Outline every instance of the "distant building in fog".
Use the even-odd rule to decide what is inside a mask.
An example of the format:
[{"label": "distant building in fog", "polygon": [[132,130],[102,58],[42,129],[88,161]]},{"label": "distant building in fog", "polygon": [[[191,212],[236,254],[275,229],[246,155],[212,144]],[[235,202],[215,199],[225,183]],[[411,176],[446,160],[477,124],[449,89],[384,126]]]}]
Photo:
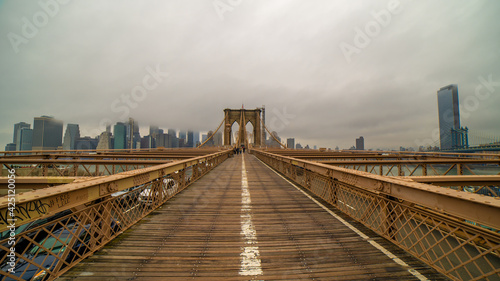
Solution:
[{"label": "distant building in fog", "polygon": [[192,148],[194,145],[194,132],[190,130],[187,132],[186,141],[186,147]]},{"label": "distant building in fog", "polygon": [[127,130],[127,148],[133,148],[131,149],[140,148],[141,138],[139,130],[139,123],[132,118],[129,118],[129,120]]},{"label": "distant building in fog", "polygon": [[20,147],[21,145],[19,139],[19,135],[22,129],[31,129],[31,125],[27,123],[23,122],[19,122],[19,123],[14,124],[14,130],[13,139],[13,143],[16,144],[16,150],[21,150]]},{"label": "distant building in fog", "polygon": [[213,138],[213,142],[215,146],[222,146],[222,142],[223,138],[222,132],[218,132],[214,134]]},{"label": "distant building in fog", "polygon": [[294,149],[295,147],[295,139],[293,138],[288,138],[287,141],[287,148]]},{"label": "distant building in fog", "polygon": [[52,117],[48,116],[43,116],[34,118],[33,135],[33,150],[54,150],[61,146],[62,146],[62,142],[63,122]]},{"label": "distant building in fog", "polygon": [[200,135],[199,131],[194,131],[193,134],[193,139],[194,147],[197,147],[200,143]]},{"label": "distant building in fog", "polygon": [[179,146],[179,138],[177,138],[177,135],[176,130],[172,129],[168,129],[168,140],[169,146],[167,147],[174,148],[178,148]]},{"label": "distant building in fog", "polygon": [[213,131],[209,131],[207,134],[207,140],[208,140],[206,144],[204,145],[206,146],[210,146],[210,147],[214,146],[214,142]]},{"label": "distant building in fog", "polygon": [[141,148],[151,148],[152,137],[149,135],[147,136],[145,136],[141,138],[140,147]]},{"label": "distant building in fog", "polygon": [[108,131],[104,131],[106,132],[101,133],[98,144],[96,148],[98,150],[108,150],[113,148],[112,137],[111,133]]},{"label": "distant building in fog", "polygon": [[28,128],[23,128],[18,131],[18,133],[16,146],[16,150],[21,151],[28,151],[32,150],[33,136],[33,130]]},{"label": "distant building in fog", "polygon": [[75,144],[75,149],[78,150],[94,150],[97,148],[98,142],[97,138],[92,138],[87,136],[85,137],[76,139]]},{"label": "distant building in fog", "polygon": [[356,139],[356,150],[364,150],[364,139],[361,135],[360,137]]},{"label": "distant building in fog", "polygon": [[75,144],[76,140],[80,138],[80,134],[79,125],[77,124],[67,124],[67,127],[64,135],[63,148],[65,150],[75,150]]},{"label": "distant building in fog", "polygon": [[[266,145],[270,147],[281,147],[280,142],[281,144],[281,139],[276,131],[271,132],[272,136],[268,139]],[[273,137],[274,135],[274,139]]]},{"label": "distant building in fog", "polygon": [[187,141],[187,132],[185,131],[180,130],[179,132],[178,143],[178,147],[184,147],[186,145]]}]

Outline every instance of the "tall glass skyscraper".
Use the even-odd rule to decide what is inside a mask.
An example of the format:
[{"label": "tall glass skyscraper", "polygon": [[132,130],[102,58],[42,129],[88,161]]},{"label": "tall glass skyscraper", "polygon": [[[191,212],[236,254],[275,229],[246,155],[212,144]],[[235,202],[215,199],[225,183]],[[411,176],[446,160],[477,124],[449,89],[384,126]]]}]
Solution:
[{"label": "tall glass skyscraper", "polygon": [[63,122],[52,117],[48,116],[43,116],[34,118],[33,135],[33,150],[54,150],[61,146],[62,146],[62,142]]},{"label": "tall glass skyscraper", "polygon": [[22,128],[30,129],[31,125],[27,123],[23,122],[18,123],[14,124],[13,143],[16,144],[16,150],[21,150],[21,144],[19,139],[18,139],[22,129],[24,129]]},{"label": "tall glass skyscraper", "polygon": [[193,131],[188,131],[187,134],[186,146],[190,148],[192,148],[193,147],[195,143],[194,142],[194,135]]},{"label": "tall glass skyscraper", "polygon": [[127,124],[121,122],[119,122],[114,125],[114,149],[126,149],[127,147]]},{"label": "tall glass skyscraper", "polygon": [[287,138],[287,148],[291,149],[295,149],[295,139],[293,138]]},{"label": "tall glass skyscraper", "polygon": [[199,144],[200,139],[199,136],[200,138],[200,133],[197,131],[193,131],[193,139],[194,147],[197,147]]},{"label": "tall glass skyscraper", "polygon": [[168,129],[168,135],[169,143],[169,147],[174,148],[178,148],[179,146],[179,140],[176,135],[176,131],[173,129]]},{"label": "tall glass skyscraper", "polygon": [[18,133],[17,139],[16,150],[23,151],[27,151],[32,150],[33,134],[33,130],[28,128],[22,128]]},{"label": "tall glass skyscraper", "polygon": [[444,87],[440,89],[437,93],[438,103],[439,127],[440,131],[440,145],[442,150],[448,149],[452,149],[452,129],[456,130],[460,129],[459,102],[458,93],[458,89],[457,85],[453,84]]}]

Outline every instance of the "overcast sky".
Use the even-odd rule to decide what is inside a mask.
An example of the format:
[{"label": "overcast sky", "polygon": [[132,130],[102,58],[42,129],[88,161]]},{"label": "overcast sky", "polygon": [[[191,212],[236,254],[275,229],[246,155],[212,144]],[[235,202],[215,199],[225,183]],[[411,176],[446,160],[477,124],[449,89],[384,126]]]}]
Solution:
[{"label": "overcast sky", "polygon": [[472,134],[487,136],[500,135],[500,0],[425,0],[421,1],[397,0],[336,1],[268,0],[114,1],[42,0],[38,1],[0,0],[0,146],[12,141],[13,124],[22,121],[32,124],[35,116],[51,115],[67,123],[79,123],[83,135],[97,136],[104,128],[103,123],[121,121],[132,117],[140,122],[142,134],[150,123],[165,128],[189,128],[202,131],[214,130],[223,119],[223,108],[255,108],[265,105],[267,125],[282,137],[293,137],[303,145],[348,148],[355,144],[355,137],[364,136],[366,148],[394,148],[432,144],[437,145],[435,134],[438,123],[436,91],[444,86],[457,83],[462,107],[462,125],[470,128]]}]

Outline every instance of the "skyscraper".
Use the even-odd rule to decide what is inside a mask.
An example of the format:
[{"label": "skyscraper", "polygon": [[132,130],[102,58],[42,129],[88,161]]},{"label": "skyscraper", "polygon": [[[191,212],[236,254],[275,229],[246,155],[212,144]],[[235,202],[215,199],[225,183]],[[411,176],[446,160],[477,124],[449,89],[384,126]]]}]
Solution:
[{"label": "skyscraper", "polygon": [[[280,147],[281,139],[276,131],[272,131],[271,134],[272,135],[267,141],[267,145],[270,147]],[[272,137],[273,135],[274,137],[274,138]],[[277,142],[278,140],[279,142],[279,143]]]},{"label": "skyscraper", "polygon": [[222,132],[218,132],[216,133],[215,133],[213,137],[215,147],[216,146],[222,146],[223,141],[223,137]]},{"label": "skyscraper", "polygon": [[112,148],[112,137],[111,132],[107,131],[101,133],[101,134],[99,137],[99,141],[96,148],[98,150],[107,150]]},{"label": "skyscraper", "polygon": [[168,134],[165,134],[163,129],[159,129],[158,132],[157,136],[154,139],[154,147],[168,147]]},{"label": "skyscraper", "polygon": [[184,131],[180,130],[179,132],[178,143],[179,143],[178,147],[182,147],[186,146],[187,140],[187,135],[186,131]]},{"label": "skyscraper", "polygon": [[33,138],[33,130],[28,128],[22,128],[22,129],[18,131],[16,150],[21,151],[27,151],[32,150]]},{"label": "skyscraper", "polygon": [[160,130],[158,126],[150,125],[149,131],[149,135],[153,137],[156,137],[159,133]]},{"label": "skyscraper", "polygon": [[287,148],[294,149],[295,147],[295,139],[293,138],[288,138],[287,141]]},{"label": "skyscraper", "polygon": [[127,147],[127,124],[120,122],[119,122],[114,125],[114,149],[126,149]]},{"label": "skyscraper", "polygon": [[65,150],[74,150],[76,149],[75,144],[76,140],[80,138],[80,134],[79,125],[77,124],[67,124],[67,127],[64,135],[63,148]]},{"label": "skyscraper", "polygon": [[439,126],[440,132],[440,145],[442,150],[452,148],[452,129],[456,130],[460,129],[459,102],[457,85],[454,84],[443,87],[437,92],[438,104]]},{"label": "skyscraper", "polygon": [[16,144],[16,150],[21,150],[20,148],[20,144],[18,140],[18,136],[21,130],[21,129],[25,128],[30,129],[31,125],[27,123],[23,122],[19,122],[19,123],[14,124],[14,130],[13,139],[13,143]]},{"label": "skyscraper", "polygon": [[86,136],[88,137],[79,138],[75,140],[75,149],[78,150],[94,150],[97,148],[98,144],[98,140],[97,138],[93,138]]},{"label": "skyscraper", "polygon": [[[149,141],[148,147],[151,148],[161,147],[165,145],[159,143],[160,130],[158,126],[156,126],[150,125],[149,132],[149,134],[150,138],[148,139]],[[163,134],[163,130],[161,130],[161,134]]]},{"label": "skyscraper", "polygon": [[200,133],[198,131],[194,131],[193,134],[193,139],[194,147],[197,147],[200,143]]},{"label": "skyscraper", "polygon": [[208,133],[207,131],[207,140],[208,140],[205,145],[205,146],[209,147],[207,146],[213,147],[214,145],[213,131],[209,131]]},{"label": "skyscraper", "polygon": [[141,136],[140,138],[139,126],[138,122],[133,119],[134,118],[129,118],[127,139],[128,143],[127,148],[131,148],[135,149],[136,148],[140,148]]},{"label": "skyscraper", "polygon": [[176,135],[176,131],[173,129],[168,129],[168,142],[169,146],[167,147],[174,148],[178,148],[179,146],[179,140]]},{"label": "skyscraper", "polygon": [[192,148],[194,145],[194,135],[193,131],[189,130],[187,133],[187,139],[186,146],[190,148]]},{"label": "skyscraper", "polygon": [[14,143],[8,143],[5,147],[5,151],[16,151],[16,144]]},{"label": "skyscraper", "polygon": [[179,137],[177,138],[182,139],[186,139],[186,131],[184,131],[180,130],[179,133]]},{"label": "skyscraper", "polygon": [[356,139],[356,150],[364,150],[364,139],[361,135],[360,137]]},{"label": "skyscraper", "polygon": [[43,116],[34,118],[33,139],[33,150],[54,150],[61,146],[62,142],[63,122],[54,118],[50,116]]}]

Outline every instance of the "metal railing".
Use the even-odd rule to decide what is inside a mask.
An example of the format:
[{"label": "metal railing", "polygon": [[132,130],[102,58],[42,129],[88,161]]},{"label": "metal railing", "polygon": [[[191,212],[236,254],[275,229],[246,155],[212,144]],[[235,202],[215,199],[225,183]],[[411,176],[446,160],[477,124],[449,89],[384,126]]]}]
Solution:
[{"label": "metal railing", "polygon": [[331,161],[317,161],[329,165],[363,171],[385,176],[405,176],[452,175],[477,175],[476,167],[485,170],[485,166],[489,169],[491,174],[498,174],[500,171],[500,160],[496,159],[480,159],[442,159],[438,160],[383,160]]},{"label": "metal railing", "polygon": [[[16,196],[16,207],[9,211],[9,203],[6,197],[0,198],[0,208],[2,216],[0,223],[0,231],[3,231],[0,243],[0,264],[2,268],[0,272],[1,280],[52,280],[101,248],[117,236],[222,162],[229,156],[230,151],[226,150],[208,155],[123,173],[82,182],[61,185],[47,190],[37,190]],[[15,229],[8,226],[15,219]]]},{"label": "metal railing", "polygon": [[253,149],[255,155],[264,162],[299,185],[403,249],[450,278],[457,280],[498,280],[500,271],[500,202],[493,198],[465,192],[437,187],[421,183],[413,182],[361,172],[279,155]]},{"label": "metal railing", "polygon": [[1,176],[6,177],[9,170],[15,169],[15,176],[42,177],[74,177],[81,176],[90,177],[111,175],[127,171],[149,167],[160,164],[164,164],[176,160],[181,160],[206,155],[217,151],[217,149],[211,148],[207,149],[188,150],[184,149],[148,149],[128,151],[118,150],[102,151],[104,150],[81,151],[77,150],[59,151],[27,151],[18,155],[17,154],[0,156]]}]

